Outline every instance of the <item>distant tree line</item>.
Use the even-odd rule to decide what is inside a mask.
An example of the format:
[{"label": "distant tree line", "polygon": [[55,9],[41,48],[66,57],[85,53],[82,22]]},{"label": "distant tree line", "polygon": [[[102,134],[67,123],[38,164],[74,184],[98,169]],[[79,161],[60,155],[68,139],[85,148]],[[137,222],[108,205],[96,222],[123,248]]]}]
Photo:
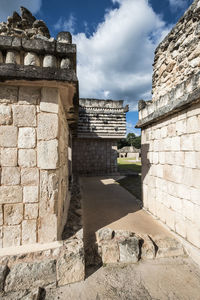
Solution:
[{"label": "distant tree line", "polygon": [[119,140],[118,145],[118,149],[120,149],[126,146],[133,146],[138,149],[142,148],[141,147],[141,136],[137,136],[133,133],[129,133],[125,139],[123,139]]}]

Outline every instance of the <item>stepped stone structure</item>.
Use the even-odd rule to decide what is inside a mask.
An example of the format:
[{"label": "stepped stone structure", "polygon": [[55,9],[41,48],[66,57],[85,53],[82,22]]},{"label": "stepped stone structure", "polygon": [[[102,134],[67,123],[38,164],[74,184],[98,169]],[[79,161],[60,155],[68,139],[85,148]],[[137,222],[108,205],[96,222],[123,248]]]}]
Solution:
[{"label": "stepped stone structure", "polygon": [[80,173],[78,174],[93,175],[108,174],[117,172],[117,140],[125,137],[126,131],[126,113],[128,110],[128,106],[123,107],[123,101],[104,100],[92,99],[79,99],[79,116],[77,137],[73,139],[73,171]]},{"label": "stepped stone structure", "polygon": [[142,165],[143,199],[144,207],[163,222],[173,231],[181,237],[190,253],[196,261],[199,261],[200,247],[200,135],[200,34],[200,0],[195,0],[191,6],[164,40],[159,45],[155,52],[154,70],[153,79],[153,96],[152,101],[145,102],[140,100],[139,105],[139,120],[137,127],[142,128]]},{"label": "stepped stone structure", "polygon": [[126,146],[118,150],[118,153],[119,157],[123,157],[122,158],[124,157],[131,158],[137,161],[140,159],[140,149],[138,149],[133,146]]}]

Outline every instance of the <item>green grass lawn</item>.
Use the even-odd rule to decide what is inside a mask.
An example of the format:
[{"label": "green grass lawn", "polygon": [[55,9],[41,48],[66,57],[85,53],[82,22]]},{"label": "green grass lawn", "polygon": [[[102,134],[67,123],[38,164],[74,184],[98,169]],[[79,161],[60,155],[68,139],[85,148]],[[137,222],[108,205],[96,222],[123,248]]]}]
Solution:
[{"label": "green grass lawn", "polygon": [[131,162],[131,158],[118,158],[118,167],[119,171],[125,171],[129,170],[137,173],[141,173],[141,162]]},{"label": "green grass lawn", "polygon": [[131,193],[138,199],[140,200],[142,199],[141,192],[141,162],[131,162],[131,158],[118,158],[118,167],[119,171],[125,171],[129,170],[139,174],[133,175],[129,175],[122,179],[118,181],[120,185],[126,189]]}]

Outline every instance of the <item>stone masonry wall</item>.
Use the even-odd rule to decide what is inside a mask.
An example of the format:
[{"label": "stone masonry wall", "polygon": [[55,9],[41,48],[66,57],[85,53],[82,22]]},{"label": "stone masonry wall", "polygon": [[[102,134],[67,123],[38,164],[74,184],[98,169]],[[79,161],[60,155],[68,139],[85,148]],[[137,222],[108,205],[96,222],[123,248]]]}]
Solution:
[{"label": "stone masonry wall", "polygon": [[77,139],[73,139],[73,171],[80,174],[89,175],[99,175],[113,173],[117,172],[117,142],[109,139],[87,139],[85,138],[81,139],[75,138]]},{"label": "stone masonry wall", "polygon": [[200,249],[200,155],[200,103],[198,102],[191,107],[174,114],[146,127],[142,131],[142,166],[143,188],[143,197],[144,207],[157,217],[172,230]]},{"label": "stone masonry wall", "polygon": [[168,35],[160,44],[157,48],[155,54],[154,65],[153,84],[152,88],[153,96],[153,101],[157,101],[160,97],[164,95],[175,87],[180,84],[191,76],[199,72],[200,62],[200,46],[199,42],[200,34],[200,0],[195,0],[191,6]]},{"label": "stone masonry wall", "polygon": [[68,205],[65,201],[68,187],[67,176],[67,145],[68,127],[59,94],[59,90],[53,87],[27,86],[7,86],[1,83],[0,88],[0,168],[1,172],[0,187],[0,247],[6,247],[17,246],[27,244],[51,242],[58,239],[63,225],[61,220],[63,215],[67,212]]}]

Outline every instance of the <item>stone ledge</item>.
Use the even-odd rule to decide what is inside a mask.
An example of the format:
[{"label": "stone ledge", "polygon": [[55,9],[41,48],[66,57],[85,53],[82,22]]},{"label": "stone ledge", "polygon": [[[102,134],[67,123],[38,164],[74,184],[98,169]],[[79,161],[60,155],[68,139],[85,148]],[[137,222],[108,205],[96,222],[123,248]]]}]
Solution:
[{"label": "stone ledge", "polygon": [[[178,86],[165,95],[160,97],[156,102],[149,102],[151,101],[146,102],[145,108],[143,102],[143,108],[139,112],[139,121],[135,127],[138,128],[142,128],[147,126],[150,124],[157,122],[157,121],[177,112],[182,110],[190,106],[194,103],[200,101],[200,87],[198,86],[198,82],[200,78],[200,72],[193,76],[181,84],[177,85]],[[140,108],[140,102],[139,105]]]},{"label": "stone ledge", "polygon": [[40,80],[50,80],[65,81],[77,83],[78,82],[77,77],[74,70],[61,69],[53,68],[45,68],[34,66],[27,66],[12,64],[2,64],[1,62],[0,67],[0,82],[3,82],[9,80],[29,80],[33,81]]}]

